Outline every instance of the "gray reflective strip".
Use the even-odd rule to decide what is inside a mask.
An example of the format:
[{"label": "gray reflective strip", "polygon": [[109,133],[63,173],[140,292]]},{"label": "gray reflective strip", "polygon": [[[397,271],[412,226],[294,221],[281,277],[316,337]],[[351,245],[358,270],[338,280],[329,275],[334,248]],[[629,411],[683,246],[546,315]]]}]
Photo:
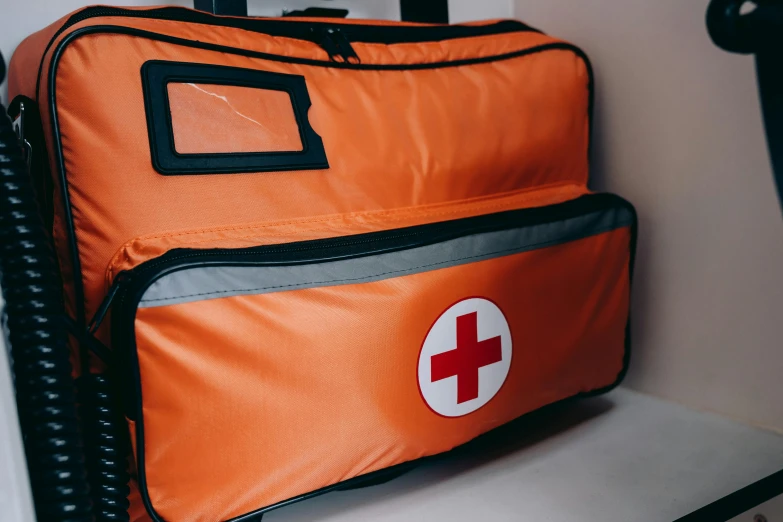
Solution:
[{"label": "gray reflective strip", "polygon": [[400,251],[349,259],[303,265],[279,266],[254,266],[198,267],[181,270],[161,277],[148,288],[140,302],[139,307],[153,307],[240,295],[253,295],[308,288],[364,283],[466,264],[532,250],[567,242],[631,225],[634,217],[627,208],[614,208],[554,222],[467,236],[434,244]]}]

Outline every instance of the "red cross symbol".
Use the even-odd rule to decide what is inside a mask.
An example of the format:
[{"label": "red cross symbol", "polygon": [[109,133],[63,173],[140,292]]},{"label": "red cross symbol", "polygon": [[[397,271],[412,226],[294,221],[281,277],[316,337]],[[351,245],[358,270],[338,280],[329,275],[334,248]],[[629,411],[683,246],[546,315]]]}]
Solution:
[{"label": "red cross symbol", "polygon": [[457,336],[457,347],[449,351],[440,353],[431,357],[431,381],[434,382],[457,375],[457,403],[461,404],[479,397],[479,368],[502,361],[501,337],[497,336],[478,342],[477,322],[478,323],[477,311],[456,318]]}]

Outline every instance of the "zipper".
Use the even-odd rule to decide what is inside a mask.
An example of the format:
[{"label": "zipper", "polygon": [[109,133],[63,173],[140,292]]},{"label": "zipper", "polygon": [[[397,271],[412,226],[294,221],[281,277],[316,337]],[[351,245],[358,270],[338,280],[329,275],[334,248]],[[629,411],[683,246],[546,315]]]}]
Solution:
[{"label": "zipper", "polygon": [[[466,25],[394,26],[287,20],[267,18],[239,18],[217,16],[204,12],[178,7],[165,7],[141,10],[102,6],[92,6],[73,14],[55,33],[46,49],[68,28],[87,19],[97,17],[122,17],[167,20],[237,28],[275,36],[289,37],[313,42],[321,46],[330,54],[330,58],[339,58],[349,62],[357,58],[349,42],[381,43],[385,44],[440,41],[444,40],[516,32],[539,31],[519,21],[506,20],[484,25]],[[330,30],[332,36],[326,37],[332,42],[325,42],[322,35]]]},{"label": "zipper", "polygon": [[350,43],[343,33],[340,28],[331,28],[321,29],[321,37],[318,43],[329,55],[330,60],[342,63],[360,63],[360,60]]},{"label": "zipper", "polygon": [[120,272],[115,278],[104,300],[90,323],[90,331],[96,331],[116,300],[118,316],[124,315],[128,305],[135,307],[143,292],[157,279],[170,272],[190,268],[208,266],[273,266],[306,264],[370,256],[423,246],[465,236],[557,221],[613,207],[630,206],[619,196],[601,193],[585,195],[570,201],[549,206],[521,209],[405,228],[333,238],[310,240],[279,245],[267,245],[236,249],[175,249],[126,271]]},{"label": "zipper", "polygon": [[340,28],[328,28],[324,30],[325,37],[320,46],[329,53],[330,60],[345,63],[360,63],[360,60],[347,38]]},{"label": "zipper", "polygon": [[58,30],[53,39],[73,25],[90,18],[111,16],[178,21],[228,27],[233,27],[276,36],[284,36],[313,41],[313,29],[340,28],[352,41],[389,44],[411,42],[423,42],[524,31],[539,31],[517,20],[502,20],[494,23],[482,25],[399,25],[350,24],[335,22],[316,22],[254,17],[225,17],[180,7],[165,7],[150,9],[127,9],[119,7],[93,6],[84,9],[72,15]]},{"label": "zipper", "polygon": [[126,271],[119,273],[113,282],[106,296],[93,317],[87,325],[87,333],[93,335],[95,334],[109,310],[114,299],[119,291],[123,286],[125,281],[129,278],[130,271]]},{"label": "zipper", "polygon": [[[36,96],[39,91],[43,70],[44,59],[53,44],[61,34],[74,25],[91,18],[100,17],[121,17],[177,21],[243,29],[268,35],[286,37],[308,41],[320,46],[328,53],[331,61],[347,63],[359,63],[358,57],[349,42],[379,43],[385,44],[426,42],[518,32],[542,32],[517,20],[505,20],[483,25],[427,25],[401,26],[287,20],[270,18],[246,18],[217,16],[204,12],[173,6],[148,9],[130,9],[106,6],[91,6],[76,12],[53,34],[42,54],[36,81]],[[328,28],[336,31],[329,37],[323,36]]]},{"label": "zipper", "polygon": [[[518,226],[521,221],[530,226],[627,203],[621,197],[602,193],[586,195],[560,204],[509,211],[399,229],[361,234],[350,236],[238,249],[174,249],[154,259],[145,262],[130,270],[120,272],[113,281],[105,297],[88,326],[89,333],[97,331],[116,298],[120,303],[127,299],[128,287],[141,281],[142,291],[157,278],[173,270],[217,264],[259,266],[263,265],[298,264],[373,255],[422,246],[468,235]],[[356,252],[361,246],[361,254]]]}]

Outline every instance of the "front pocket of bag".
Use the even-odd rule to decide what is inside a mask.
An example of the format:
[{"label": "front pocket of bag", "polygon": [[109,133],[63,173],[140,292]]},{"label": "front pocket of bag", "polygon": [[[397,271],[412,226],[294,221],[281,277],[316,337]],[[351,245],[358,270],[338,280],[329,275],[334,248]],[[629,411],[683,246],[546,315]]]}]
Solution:
[{"label": "front pocket of bag", "polygon": [[537,408],[578,394],[602,390],[617,383],[627,363],[626,338],[635,216],[631,205],[613,195],[589,195],[567,203],[372,234],[240,250],[179,250],[139,266],[131,275],[113,317],[114,340],[128,352],[134,372],[130,417],[135,418],[140,485],[149,510],[162,520],[226,520],[285,502],[368,473],[443,452]]}]

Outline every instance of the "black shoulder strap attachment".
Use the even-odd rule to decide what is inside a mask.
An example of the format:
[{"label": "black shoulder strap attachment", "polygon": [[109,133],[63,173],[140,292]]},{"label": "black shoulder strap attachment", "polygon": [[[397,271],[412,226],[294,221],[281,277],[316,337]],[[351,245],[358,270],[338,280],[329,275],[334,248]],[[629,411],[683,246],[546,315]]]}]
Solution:
[{"label": "black shoulder strap attachment", "polygon": [[780,204],[783,210],[783,67],[783,2],[779,0],[757,0],[751,10],[745,11],[746,5],[750,3],[743,0],[712,0],[707,10],[707,25],[710,36],[716,45],[727,51],[744,54],[755,54],[759,92],[772,168]]}]

